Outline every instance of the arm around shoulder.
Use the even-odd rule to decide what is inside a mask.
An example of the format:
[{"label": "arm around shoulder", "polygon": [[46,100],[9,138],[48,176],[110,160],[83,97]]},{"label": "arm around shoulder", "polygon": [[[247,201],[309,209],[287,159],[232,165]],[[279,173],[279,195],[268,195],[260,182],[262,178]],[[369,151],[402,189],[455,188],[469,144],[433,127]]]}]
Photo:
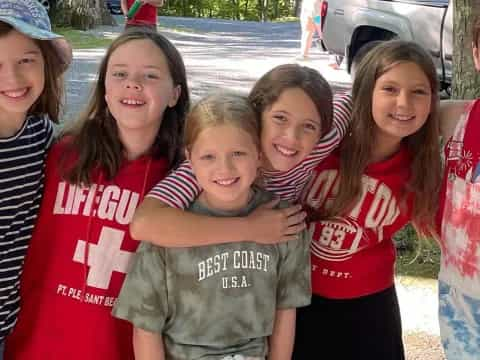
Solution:
[{"label": "arm around shoulder", "polygon": [[345,136],[348,128],[349,128],[352,116],[352,98],[350,93],[345,93],[341,94],[335,94],[333,98],[333,126],[337,131],[341,139]]},{"label": "arm around shoulder", "polygon": [[248,221],[246,217],[241,217],[221,218],[197,214],[170,207],[161,201],[152,197],[147,197],[136,211],[130,227],[131,236],[135,239],[149,242],[159,246],[170,247],[181,247],[198,246],[232,242],[245,241],[249,239],[248,233],[249,231]]},{"label": "arm around shoulder", "polygon": [[273,201],[257,208],[253,213],[246,217],[215,217],[197,214],[170,207],[162,201],[152,197],[147,197],[137,209],[130,225],[131,238],[152,243],[159,246],[170,247],[179,247],[200,246],[253,240],[258,243],[276,243],[296,238],[296,233],[303,230],[305,226],[303,221],[305,217],[299,205],[284,209],[273,209],[277,201]]}]

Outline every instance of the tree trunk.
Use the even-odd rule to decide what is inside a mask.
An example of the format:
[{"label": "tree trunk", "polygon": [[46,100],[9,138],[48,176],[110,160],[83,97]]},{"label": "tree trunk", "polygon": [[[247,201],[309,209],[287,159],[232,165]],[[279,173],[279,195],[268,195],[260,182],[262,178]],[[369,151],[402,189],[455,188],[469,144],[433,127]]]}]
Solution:
[{"label": "tree trunk", "polygon": [[233,5],[234,9],[233,19],[236,20],[240,20],[240,0],[232,0]]},{"label": "tree trunk", "polygon": [[469,99],[480,98],[480,77],[473,66],[472,53],[472,33],[471,35],[472,23],[476,15],[480,15],[480,0],[453,0],[454,9],[453,22],[454,45],[453,58],[453,72],[452,99]]},{"label": "tree trunk", "polygon": [[279,17],[279,0],[273,0],[273,19],[278,19]]},{"label": "tree trunk", "polygon": [[106,4],[105,0],[96,0],[96,8],[99,14],[101,14],[101,21],[100,25],[108,25],[112,26],[117,25],[116,21],[115,20],[110,12],[107,7]]},{"label": "tree trunk", "polygon": [[264,22],[268,20],[268,0],[258,0],[257,4],[259,20],[262,22]]},{"label": "tree trunk", "polygon": [[99,25],[115,25],[116,23],[106,7],[105,0],[56,0],[53,9],[52,7],[51,15],[53,23],[58,26],[71,26],[76,29],[87,30]]},{"label": "tree trunk", "polygon": [[300,2],[301,4],[300,0],[294,0],[294,3],[293,12],[292,16],[296,16],[299,17],[300,15]]},{"label": "tree trunk", "polygon": [[182,16],[185,17],[187,16],[187,0],[182,0]]}]

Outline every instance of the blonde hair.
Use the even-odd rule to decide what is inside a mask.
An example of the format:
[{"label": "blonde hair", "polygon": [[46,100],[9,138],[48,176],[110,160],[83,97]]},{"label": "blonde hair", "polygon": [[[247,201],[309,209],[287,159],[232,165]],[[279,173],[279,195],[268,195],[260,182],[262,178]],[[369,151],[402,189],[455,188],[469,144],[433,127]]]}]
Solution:
[{"label": "blonde hair", "polygon": [[259,139],[260,127],[256,115],[246,95],[228,93],[217,93],[206,96],[195,105],[187,116],[184,134],[184,146],[187,151],[191,151],[194,144],[200,133],[207,128],[223,125],[231,125],[243,130],[250,135],[254,143],[260,151],[260,137]]}]

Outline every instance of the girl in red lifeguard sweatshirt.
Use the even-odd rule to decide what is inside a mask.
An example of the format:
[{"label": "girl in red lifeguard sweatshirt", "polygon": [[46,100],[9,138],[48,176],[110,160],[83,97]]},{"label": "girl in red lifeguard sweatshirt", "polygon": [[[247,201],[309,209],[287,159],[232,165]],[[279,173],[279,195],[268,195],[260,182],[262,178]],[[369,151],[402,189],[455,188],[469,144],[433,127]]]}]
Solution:
[{"label": "girl in red lifeguard sweatshirt", "polygon": [[131,324],[111,317],[111,311],[139,242],[131,238],[127,227],[137,206],[147,191],[179,160],[180,150],[179,142],[189,101],[184,65],[180,54],[166,38],[151,31],[139,29],[122,35],[113,42],[100,66],[99,77],[94,94],[85,114],[76,127],[51,150],[47,162],[45,192],[38,220],[27,256],[21,284],[22,300],[18,323],[7,341],[6,359],[25,360],[65,359],[74,360],[97,359],[134,360]]}]

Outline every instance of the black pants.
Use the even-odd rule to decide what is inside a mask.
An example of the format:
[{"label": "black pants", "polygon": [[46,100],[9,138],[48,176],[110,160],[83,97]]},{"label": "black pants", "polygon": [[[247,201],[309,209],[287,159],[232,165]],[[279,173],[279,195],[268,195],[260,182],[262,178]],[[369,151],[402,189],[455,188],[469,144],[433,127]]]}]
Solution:
[{"label": "black pants", "polygon": [[296,360],[405,360],[403,345],[400,313],[395,288],[392,287],[381,292],[360,298],[343,300],[329,299],[313,295],[311,305],[297,310],[296,336],[293,359]]}]

